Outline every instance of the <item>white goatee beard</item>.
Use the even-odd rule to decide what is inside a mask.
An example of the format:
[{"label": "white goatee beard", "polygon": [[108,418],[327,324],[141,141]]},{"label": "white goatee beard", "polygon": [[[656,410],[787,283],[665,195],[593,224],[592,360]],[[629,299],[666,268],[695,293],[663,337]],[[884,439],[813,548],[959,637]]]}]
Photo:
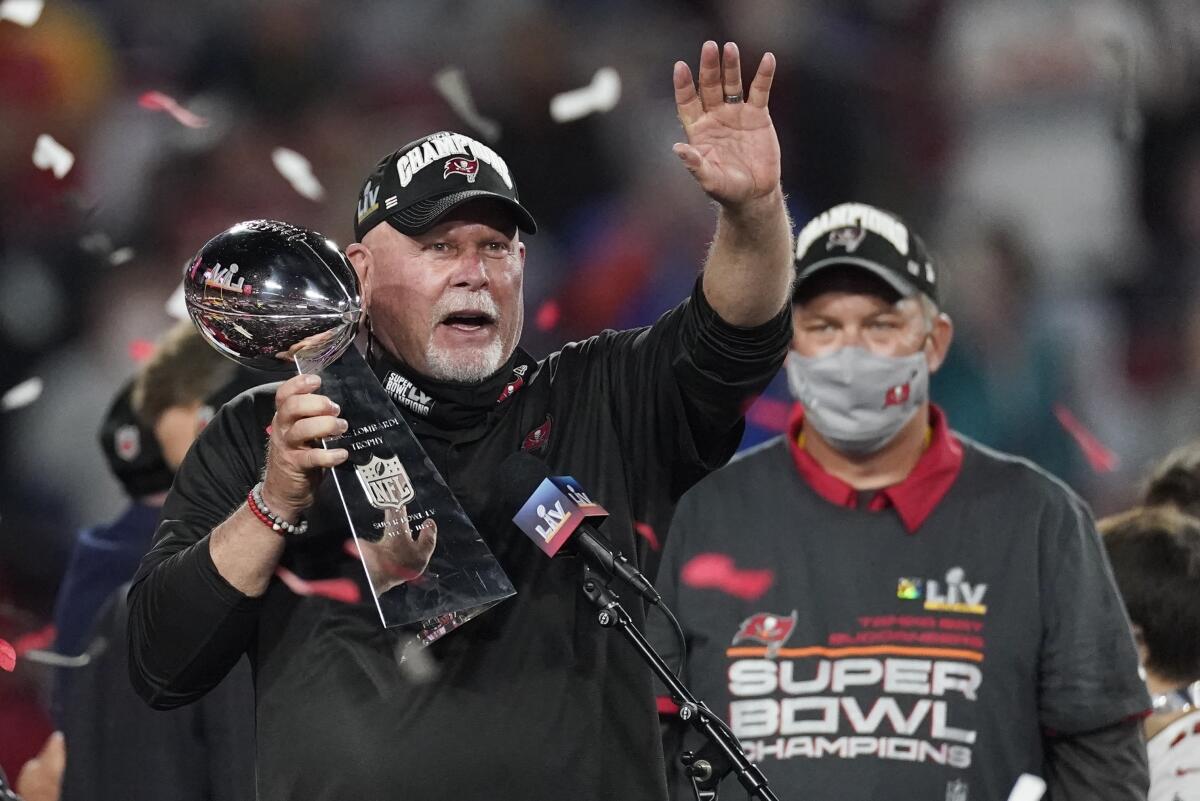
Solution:
[{"label": "white goatee beard", "polygon": [[499,336],[500,310],[494,298],[488,293],[462,293],[452,292],[440,298],[433,308],[433,319],[440,320],[453,311],[465,308],[475,309],[486,314],[493,320],[497,334],[487,345],[473,351],[451,351],[437,348],[433,343],[432,333],[426,345],[424,356],[429,374],[434,379],[459,383],[476,383],[489,377],[499,369],[507,358]]},{"label": "white goatee beard", "polygon": [[430,377],[439,380],[460,383],[477,383],[491,376],[502,366],[506,358],[499,336],[483,347],[469,352],[452,352],[437,348],[431,342],[426,347],[425,358]]}]

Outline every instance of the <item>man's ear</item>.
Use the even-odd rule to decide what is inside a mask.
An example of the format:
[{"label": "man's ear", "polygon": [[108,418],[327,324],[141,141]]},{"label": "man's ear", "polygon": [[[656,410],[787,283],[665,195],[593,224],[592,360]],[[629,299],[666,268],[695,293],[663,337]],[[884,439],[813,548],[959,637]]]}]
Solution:
[{"label": "man's ear", "polygon": [[363,305],[364,309],[369,308],[370,304],[374,262],[373,255],[368,247],[360,243],[353,243],[346,248],[346,255],[352,264],[358,277],[361,288]]},{"label": "man's ear", "polygon": [[933,322],[933,326],[928,338],[925,350],[930,373],[935,373],[944,362],[953,339],[954,329],[951,318],[944,313],[939,313]]}]

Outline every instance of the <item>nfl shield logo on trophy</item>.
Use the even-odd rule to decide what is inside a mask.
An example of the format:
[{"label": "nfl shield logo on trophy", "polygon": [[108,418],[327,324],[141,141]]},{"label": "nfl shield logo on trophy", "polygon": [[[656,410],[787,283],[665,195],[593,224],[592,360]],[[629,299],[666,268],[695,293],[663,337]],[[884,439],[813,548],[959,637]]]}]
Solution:
[{"label": "nfl shield logo on trophy", "polygon": [[416,496],[406,471],[399,459],[395,456],[385,459],[373,456],[368,463],[356,466],[357,475],[370,505],[382,510],[391,509],[400,510]]}]

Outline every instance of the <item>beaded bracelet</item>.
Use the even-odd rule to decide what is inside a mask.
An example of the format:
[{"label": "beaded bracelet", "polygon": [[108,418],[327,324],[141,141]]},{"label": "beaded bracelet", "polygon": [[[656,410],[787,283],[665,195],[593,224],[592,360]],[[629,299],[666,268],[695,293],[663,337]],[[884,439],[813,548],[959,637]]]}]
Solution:
[{"label": "beaded bracelet", "polygon": [[308,521],[302,518],[298,523],[293,524],[283,519],[268,508],[263,499],[262,494],[263,483],[259,482],[249,492],[247,498],[247,505],[251,512],[263,523],[283,535],[301,535],[307,532],[308,526]]}]

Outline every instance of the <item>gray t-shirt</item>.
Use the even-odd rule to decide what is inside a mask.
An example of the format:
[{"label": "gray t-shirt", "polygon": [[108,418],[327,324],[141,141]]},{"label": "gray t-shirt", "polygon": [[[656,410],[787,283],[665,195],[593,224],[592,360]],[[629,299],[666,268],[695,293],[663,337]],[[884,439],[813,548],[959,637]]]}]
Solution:
[{"label": "gray t-shirt", "polygon": [[[687,492],[677,510],[658,575],[658,588],[685,628],[689,648],[685,680],[712,709],[728,721],[781,798],[839,801],[898,798],[908,801],[1004,801],[1020,773],[1043,774],[1043,737],[1102,728],[1149,709],[1127,620],[1090,514],[1081,500],[1057,480],[1023,460],[1000,454],[961,438],[964,455],[961,471],[944,497],[914,533],[908,533],[893,509],[875,512],[840,507],[821,498],[801,477],[782,437],[750,451]],[[752,600],[754,579],[723,592],[711,578],[713,561],[727,558],[722,571],[770,571],[770,587]],[[657,614],[650,616],[652,638],[673,664],[678,652],[674,635]],[[674,797],[691,798],[676,774]],[[688,731],[687,748],[701,742]],[[725,792],[740,792],[729,778]]]}]

